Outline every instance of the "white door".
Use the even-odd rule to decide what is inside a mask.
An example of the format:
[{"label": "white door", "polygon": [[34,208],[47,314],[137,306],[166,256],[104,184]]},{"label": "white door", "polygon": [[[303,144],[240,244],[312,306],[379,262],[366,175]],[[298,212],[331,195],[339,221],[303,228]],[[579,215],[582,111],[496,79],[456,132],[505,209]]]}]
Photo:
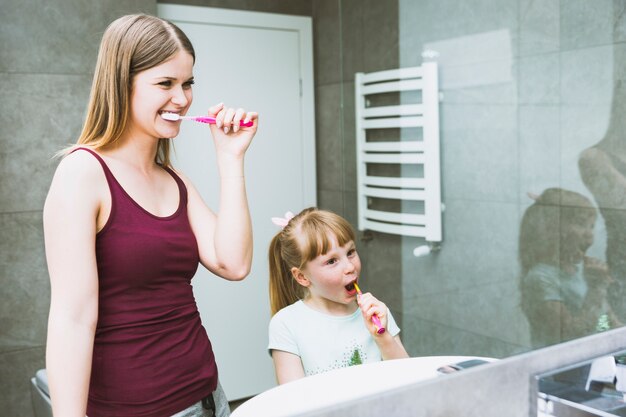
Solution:
[{"label": "white door", "polygon": [[[269,311],[267,251],[270,240],[279,229],[271,223],[270,217],[282,216],[287,211],[295,212],[316,204],[315,181],[312,46],[311,18],[200,7],[158,4],[158,15],[178,25],[190,37],[196,52],[194,102],[188,114],[205,114],[209,106],[219,102],[260,112],[259,129],[246,156],[245,174],[254,232],[254,259],[250,276],[243,281],[234,283],[217,278],[201,267],[193,281],[195,295],[205,327],[212,342],[220,374],[220,380],[230,400],[252,396],[274,386],[275,380],[271,359],[267,351]],[[207,125],[184,121],[180,135],[175,141],[174,165],[189,176],[211,208],[218,210],[218,184],[213,146]]]}]

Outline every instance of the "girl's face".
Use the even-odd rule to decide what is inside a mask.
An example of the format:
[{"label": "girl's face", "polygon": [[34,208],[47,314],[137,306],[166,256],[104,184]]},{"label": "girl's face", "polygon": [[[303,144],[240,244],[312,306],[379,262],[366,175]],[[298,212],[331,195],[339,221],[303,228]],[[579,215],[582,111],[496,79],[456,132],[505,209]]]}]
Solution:
[{"label": "girl's face", "polygon": [[339,246],[336,239],[331,239],[331,249],[326,253],[318,256],[306,264],[301,272],[305,279],[298,282],[307,287],[309,293],[307,300],[320,310],[330,313],[347,314],[354,312],[356,292],[354,285],[360,273],[361,267],[360,259],[353,241],[348,242],[343,246]]},{"label": "girl's face", "polygon": [[181,121],[169,121],[162,118],[161,114],[165,112],[176,113],[184,115],[190,107],[192,100],[193,68],[193,57],[185,51],[179,51],[170,59],[154,67],[138,73],[134,76],[131,97],[131,118],[128,129],[129,135],[156,138],[172,138],[178,135]]},{"label": "girl's face", "polygon": [[575,264],[583,260],[586,253],[589,248],[593,243],[594,237],[594,228],[596,220],[596,215],[587,214],[579,216],[574,223],[568,226],[563,226],[564,235],[561,241],[561,257],[570,262]]}]

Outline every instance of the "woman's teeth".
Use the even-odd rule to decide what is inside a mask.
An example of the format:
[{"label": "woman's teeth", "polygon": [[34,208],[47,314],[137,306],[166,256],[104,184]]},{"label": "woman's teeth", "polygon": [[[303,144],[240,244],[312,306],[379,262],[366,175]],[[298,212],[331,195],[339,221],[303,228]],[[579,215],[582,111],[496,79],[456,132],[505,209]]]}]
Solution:
[{"label": "woman's teeth", "polygon": [[174,121],[179,120],[180,116],[178,113],[168,112],[161,112],[160,116],[164,119],[170,121]]}]

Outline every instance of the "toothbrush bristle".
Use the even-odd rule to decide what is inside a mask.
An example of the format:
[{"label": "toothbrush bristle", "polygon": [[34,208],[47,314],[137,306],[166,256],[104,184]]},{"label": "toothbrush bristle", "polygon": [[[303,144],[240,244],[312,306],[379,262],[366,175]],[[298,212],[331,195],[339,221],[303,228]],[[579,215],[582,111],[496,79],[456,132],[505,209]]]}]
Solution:
[{"label": "toothbrush bristle", "polygon": [[169,113],[165,112],[161,114],[161,117],[166,120],[172,121],[176,121],[180,119],[180,115],[179,115],[175,113]]}]

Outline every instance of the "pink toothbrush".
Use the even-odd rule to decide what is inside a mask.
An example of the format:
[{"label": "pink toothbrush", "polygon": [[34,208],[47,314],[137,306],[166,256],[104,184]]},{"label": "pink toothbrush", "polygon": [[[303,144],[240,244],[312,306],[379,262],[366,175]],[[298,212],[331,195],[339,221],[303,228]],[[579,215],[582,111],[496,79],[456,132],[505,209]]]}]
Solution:
[{"label": "pink toothbrush", "polygon": [[[211,124],[215,124],[217,120],[213,117],[205,116],[182,116],[178,114],[174,113],[168,113],[166,112],[161,114],[162,118],[169,121],[188,120],[192,120],[197,122]],[[240,120],[240,126],[245,127],[251,127],[254,123],[251,121],[244,123],[244,120]]]},{"label": "pink toothbrush", "polygon": [[[379,318],[375,313],[373,316],[372,314],[371,320],[374,325],[376,329],[377,334],[381,334],[385,333],[386,330],[382,325]],[[360,296],[362,293],[356,282],[354,282],[354,286],[357,291],[357,292]]]}]

